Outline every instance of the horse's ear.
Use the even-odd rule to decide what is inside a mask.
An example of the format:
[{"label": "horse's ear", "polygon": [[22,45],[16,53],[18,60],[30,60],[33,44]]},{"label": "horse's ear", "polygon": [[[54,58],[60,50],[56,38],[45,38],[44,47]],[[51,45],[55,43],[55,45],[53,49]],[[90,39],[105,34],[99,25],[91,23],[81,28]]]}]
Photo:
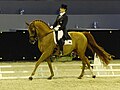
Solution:
[{"label": "horse's ear", "polygon": [[29,25],[29,23],[25,22],[28,27]]}]

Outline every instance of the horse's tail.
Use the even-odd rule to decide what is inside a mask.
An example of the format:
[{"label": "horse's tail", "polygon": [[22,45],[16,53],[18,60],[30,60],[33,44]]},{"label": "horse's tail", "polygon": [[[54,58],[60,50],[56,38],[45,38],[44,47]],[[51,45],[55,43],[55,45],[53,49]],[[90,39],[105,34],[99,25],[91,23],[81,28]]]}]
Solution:
[{"label": "horse's tail", "polygon": [[91,33],[87,32],[83,32],[83,34],[87,37],[88,41],[88,48],[92,50],[92,52],[97,54],[102,61],[108,65],[109,63],[112,59],[112,55],[111,55],[108,53],[101,47],[97,44],[94,38]]}]

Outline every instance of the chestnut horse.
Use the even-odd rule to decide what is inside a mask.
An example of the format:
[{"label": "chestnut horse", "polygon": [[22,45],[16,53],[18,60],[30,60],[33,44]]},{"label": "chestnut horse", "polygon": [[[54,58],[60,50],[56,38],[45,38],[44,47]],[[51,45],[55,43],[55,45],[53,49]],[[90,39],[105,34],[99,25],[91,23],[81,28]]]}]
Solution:
[{"label": "chestnut horse", "polygon": [[[53,34],[54,30],[51,30],[51,29],[44,21],[40,20],[35,20],[30,23],[31,24],[25,23],[28,25],[28,29],[30,42],[34,44],[36,40],[37,42],[38,40],[38,47],[40,51],[42,54],[38,60],[35,65],[35,67],[30,77],[29,78],[31,81],[33,78],[32,76],[35,74],[36,70],[40,64],[42,62],[46,60],[48,64],[51,74],[49,78],[48,76],[48,79],[53,79],[51,78],[55,75],[54,74],[51,63],[50,57],[53,55],[54,51],[54,50],[57,46],[54,41],[54,37]],[[103,48],[98,45],[94,39],[94,37],[90,34],[92,33],[86,32],[76,32],[72,31],[74,32],[69,32],[69,34],[72,40],[72,45],[64,45],[63,47],[63,51],[64,55],[70,54],[73,51],[75,51],[82,61],[82,65],[83,65],[82,71],[79,77],[77,78],[81,79],[82,78],[84,74],[84,70],[87,63],[88,68],[89,68],[93,78],[95,78],[96,77],[93,72],[92,67],[91,69],[90,63],[88,59],[85,55],[86,49],[87,47],[99,56],[100,58],[106,65],[109,64],[110,60],[112,60],[111,55],[104,50]]]}]

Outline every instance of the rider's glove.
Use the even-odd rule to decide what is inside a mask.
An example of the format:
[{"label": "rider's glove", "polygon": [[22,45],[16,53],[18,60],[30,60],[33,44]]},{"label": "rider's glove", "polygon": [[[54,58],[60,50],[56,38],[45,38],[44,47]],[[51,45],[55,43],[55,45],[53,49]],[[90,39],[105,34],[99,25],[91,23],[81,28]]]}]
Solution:
[{"label": "rider's glove", "polygon": [[53,26],[50,26],[51,29],[53,29]]},{"label": "rider's glove", "polygon": [[59,25],[58,25],[53,29],[56,31],[58,31],[61,26]]},{"label": "rider's glove", "polygon": [[57,31],[59,30],[59,27],[55,27],[54,30]]}]

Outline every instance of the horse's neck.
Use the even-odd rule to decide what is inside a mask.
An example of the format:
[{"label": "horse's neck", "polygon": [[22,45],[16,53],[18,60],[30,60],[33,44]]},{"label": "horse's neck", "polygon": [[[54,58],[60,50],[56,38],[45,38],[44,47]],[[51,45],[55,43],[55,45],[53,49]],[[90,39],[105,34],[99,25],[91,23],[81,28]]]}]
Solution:
[{"label": "horse's neck", "polygon": [[38,28],[38,33],[37,31],[39,38],[42,38],[46,36],[50,33],[54,31],[50,30],[50,28],[46,26],[42,26],[42,29],[39,25]]}]

